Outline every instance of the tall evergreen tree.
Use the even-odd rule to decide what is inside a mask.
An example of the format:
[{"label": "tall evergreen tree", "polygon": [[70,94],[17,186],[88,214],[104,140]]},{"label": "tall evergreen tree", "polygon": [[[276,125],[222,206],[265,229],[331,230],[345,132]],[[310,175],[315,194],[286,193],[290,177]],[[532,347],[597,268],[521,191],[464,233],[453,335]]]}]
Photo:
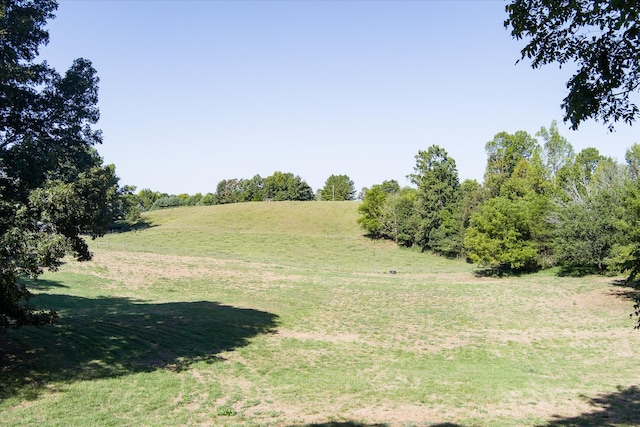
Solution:
[{"label": "tall evergreen tree", "polygon": [[450,224],[446,223],[454,216],[452,210],[458,197],[459,179],[455,160],[449,156],[444,149],[436,145],[432,145],[427,151],[421,151],[415,156],[416,162],[413,174],[409,175],[409,179],[418,187],[418,193],[416,207],[419,217],[419,222],[415,240],[423,249],[434,250],[441,247],[450,246],[444,241],[452,236]]}]

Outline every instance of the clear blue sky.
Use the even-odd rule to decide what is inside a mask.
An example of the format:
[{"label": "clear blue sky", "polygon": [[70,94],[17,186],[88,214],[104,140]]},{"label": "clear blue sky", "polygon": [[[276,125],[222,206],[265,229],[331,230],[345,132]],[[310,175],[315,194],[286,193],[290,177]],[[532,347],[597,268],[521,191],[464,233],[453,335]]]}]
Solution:
[{"label": "clear blue sky", "polygon": [[456,160],[461,179],[482,179],[486,160],[484,146],[497,132],[524,130],[532,134],[557,119],[561,133],[579,150],[590,146],[623,162],[625,150],[640,139],[640,122],[633,127],[620,124],[612,135],[603,124],[587,123],[575,132],[562,123],[561,103],[571,69],[553,66],[533,71],[527,62],[514,65],[525,43],[513,40],[503,26],[505,1],[60,1],[56,19],[49,23],[51,41],[40,54],[62,74],[78,56],[92,60],[100,78],[100,106],[104,144],[98,148],[106,163],[114,163],[122,183],[174,194],[214,192],[220,179],[271,175],[276,170],[300,175],[316,191],[331,174],[349,174],[358,189],[394,178],[404,185],[415,164],[414,155],[436,143]]}]

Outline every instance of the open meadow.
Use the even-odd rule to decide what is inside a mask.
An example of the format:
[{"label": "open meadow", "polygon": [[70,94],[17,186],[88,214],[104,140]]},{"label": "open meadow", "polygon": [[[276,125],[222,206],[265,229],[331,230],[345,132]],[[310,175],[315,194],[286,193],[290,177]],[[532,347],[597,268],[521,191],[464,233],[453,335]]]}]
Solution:
[{"label": "open meadow", "polygon": [[70,259],[58,272],[45,274],[36,282],[28,282],[37,295],[32,302],[39,307],[56,309],[61,317],[56,327],[14,329],[0,338],[0,423],[4,426],[32,425],[61,426],[360,426],[634,426],[640,424],[640,333],[634,329],[632,290],[617,277],[559,277],[554,270],[520,277],[497,278],[483,275],[463,260],[449,260],[365,238],[356,223],[358,202],[266,202],[163,210],[144,214],[148,227],[90,242],[95,259],[81,264]]}]

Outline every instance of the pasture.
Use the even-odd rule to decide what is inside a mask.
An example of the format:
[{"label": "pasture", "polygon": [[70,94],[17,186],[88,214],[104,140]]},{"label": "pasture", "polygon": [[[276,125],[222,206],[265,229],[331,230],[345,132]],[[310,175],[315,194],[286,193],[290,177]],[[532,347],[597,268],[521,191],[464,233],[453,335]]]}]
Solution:
[{"label": "pasture", "polygon": [[357,202],[280,202],[182,208],[146,213],[147,228],[108,236],[90,243],[95,259],[84,264],[69,260],[58,272],[45,274],[36,282],[29,282],[36,294],[34,305],[56,309],[61,317],[58,326],[14,330],[0,337],[0,418],[2,425],[259,426],[631,426],[640,424],[639,334],[631,317],[633,289],[611,277],[558,277],[553,270],[520,277],[499,278],[483,276],[463,260],[449,260],[365,238],[356,223]]}]

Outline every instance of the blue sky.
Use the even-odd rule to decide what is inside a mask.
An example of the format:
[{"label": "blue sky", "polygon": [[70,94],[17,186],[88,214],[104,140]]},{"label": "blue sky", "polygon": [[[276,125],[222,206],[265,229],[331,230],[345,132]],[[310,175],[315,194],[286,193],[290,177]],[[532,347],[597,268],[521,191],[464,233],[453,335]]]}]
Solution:
[{"label": "blue sky", "polygon": [[271,175],[276,170],[300,175],[316,191],[331,174],[349,174],[358,189],[393,178],[406,185],[406,175],[412,173],[416,154],[434,144],[442,146],[456,161],[461,179],[481,180],[486,162],[485,145],[497,132],[524,130],[532,134],[557,119],[560,131],[577,150],[590,146],[623,162],[626,149],[640,140],[640,124],[630,127],[620,123],[612,134],[600,123],[586,123],[573,132],[562,122],[561,102],[567,92],[565,84],[571,73],[570,67],[532,70],[527,61],[514,65],[525,42],[513,40],[503,26],[505,1],[67,1],[61,0],[55,19],[48,24],[51,41],[40,54],[62,74],[78,56],[92,60],[100,78],[100,106],[104,144],[98,148],[106,163],[114,163],[121,183],[173,194],[214,192],[220,179]]}]

